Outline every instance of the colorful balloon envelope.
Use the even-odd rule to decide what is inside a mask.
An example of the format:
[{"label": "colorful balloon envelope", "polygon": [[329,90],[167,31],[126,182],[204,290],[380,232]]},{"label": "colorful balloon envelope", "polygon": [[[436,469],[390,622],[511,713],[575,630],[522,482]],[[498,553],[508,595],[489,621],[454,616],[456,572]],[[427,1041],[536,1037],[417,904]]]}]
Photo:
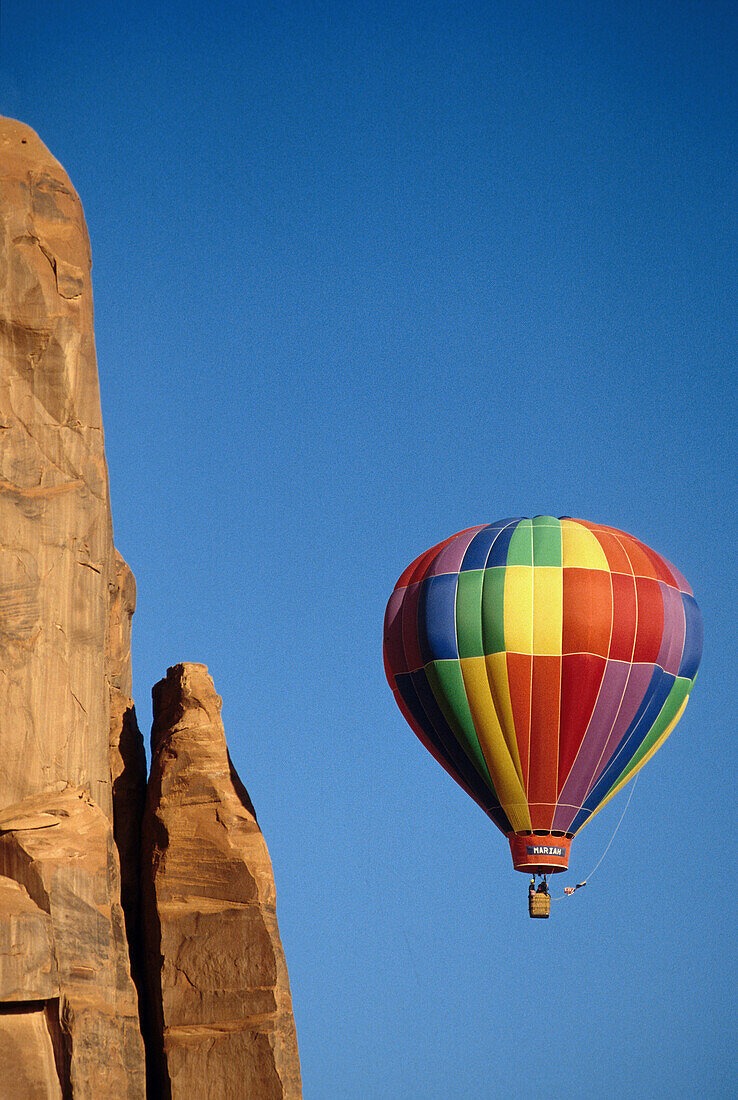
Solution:
[{"label": "colorful balloon envelope", "polygon": [[571,839],[639,770],[666,740],[683,713],[696,675],[702,648],[702,617],[687,581],[667,560],[624,531],[580,520],[541,516],[503,520],[459,532],[422,554],[402,574],[390,598],[385,617],[384,650],[386,675],[403,715],[424,745],[509,838],[514,867],[541,874],[566,870]]}]

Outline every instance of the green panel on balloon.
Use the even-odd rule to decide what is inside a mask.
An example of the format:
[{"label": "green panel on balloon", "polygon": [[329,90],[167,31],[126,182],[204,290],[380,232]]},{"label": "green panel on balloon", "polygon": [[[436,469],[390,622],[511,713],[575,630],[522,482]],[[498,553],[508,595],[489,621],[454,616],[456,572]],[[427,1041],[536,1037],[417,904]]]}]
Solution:
[{"label": "green panel on balloon", "polygon": [[516,565],[533,566],[533,558],[532,521],[528,519],[522,519],[514,530],[509,543],[506,566]]},{"label": "green panel on balloon", "polygon": [[[526,520],[501,520],[481,528],[465,529],[420,555],[401,575],[386,607],[384,653],[388,681],[413,729],[466,789],[472,779],[473,794],[501,830],[572,836],[651,759],[683,715],[702,651],[702,620],[688,585],[675,568],[627,533],[592,523],[543,515]],[[515,869],[540,873],[550,852],[527,852],[522,836],[511,847]],[[489,805],[481,787],[504,794],[506,809]],[[417,665],[424,665],[423,683]]]},{"label": "green panel on balloon", "polygon": [[482,593],[482,626],[484,654],[489,655],[505,651],[504,627],[504,592],[506,568],[501,566],[487,569],[484,573],[484,581]]},{"label": "green panel on balloon", "polygon": [[462,571],[458,575],[456,598],[456,627],[459,658],[484,656],[481,615],[482,593],[484,569]]},{"label": "green panel on balloon", "polygon": [[534,518],[532,522],[533,544],[533,562],[535,566],[562,566],[562,546],[561,525],[559,520],[553,517],[545,516],[539,516]]},{"label": "green panel on balloon", "polygon": [[632,772],[674,719],[693,685],[693,680],[682,677],[676,679],[654,724],[636,753],[615,782],[613,788]]},{"label": "green panel on balloon", "polygon": [[489,788],[494,791],[494,786],[481,750],[467,700],[461,669],[458,660],[441,660],[432,662],[425,666],[425,672],[434,695],[459,744]]}]

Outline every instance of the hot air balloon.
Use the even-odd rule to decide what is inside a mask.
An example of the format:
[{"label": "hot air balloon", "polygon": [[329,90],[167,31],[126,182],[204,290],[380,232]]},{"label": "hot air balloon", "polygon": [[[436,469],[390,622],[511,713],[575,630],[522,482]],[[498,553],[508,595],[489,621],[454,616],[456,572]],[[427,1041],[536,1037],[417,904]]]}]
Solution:
[{"label": "hot air balloon", "polygon": [[696,675],[702,648],[702,619],[690,587],[676,567],[634,537],[616,529],[578,519],[539,516],[503,520],[459,532],[420,555],[402,574],[389,600],[385,616],[384,653],[386,675],[401,712],[424,745],[508,838],[514,869],[541,876],[566,870],[572,838],[645,764],[671,733],[684,711]]}]

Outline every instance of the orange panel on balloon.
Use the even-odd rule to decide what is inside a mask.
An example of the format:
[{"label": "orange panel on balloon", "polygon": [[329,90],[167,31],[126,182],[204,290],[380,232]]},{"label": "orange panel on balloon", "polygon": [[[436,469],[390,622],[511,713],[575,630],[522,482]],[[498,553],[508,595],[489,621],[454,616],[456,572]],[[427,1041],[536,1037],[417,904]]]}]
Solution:
[{"label": "orange panel on balloon", "polygon": [[614,533],[600,529],[595,532],[603,549],[611,571],[621,573],[632,573],[630,561],[623,547],[621,539]]},{"label": "orange panel on balloon", "polygon": [[592,653],[606,657],[609,649],[612,619],[612,596],[610,574],[604,571],[578,568],[564,568],[563,573],[563,618],[562,653]]},{"label": "orange panel on balloon", "polygon": [[646,577],[656,579],[656,571],[653,563],[635,539],[629,537],[623,541],[624,543],[634,571],[635,576]]}]

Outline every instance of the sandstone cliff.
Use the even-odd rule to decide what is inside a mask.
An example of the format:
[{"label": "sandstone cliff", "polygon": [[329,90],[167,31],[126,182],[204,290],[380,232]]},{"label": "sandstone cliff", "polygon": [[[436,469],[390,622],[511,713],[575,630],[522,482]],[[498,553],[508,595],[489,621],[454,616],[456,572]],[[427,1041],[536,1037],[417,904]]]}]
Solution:
[{"label": "sandstone cliff", "polygon": [[[58,793],[46,792],[15,805],[10,815],[0,817],[0,875],[6,890],[15,884],[23,888],[25,933],[14,941],[15,950],[27,951],[29,942],[34,942],[38,971],[32,986],[21,985],[13,1003],[24,1003],[35,1011],[42,1001],[49,1021],[49,1039],[57,1045],[59,1083],[69,1096],[94,1100],[104,1097],[133,1099],[145,1096],[145,1073],[136,994],[131,980],[120,893],[120,882],[112,828],[106,816],[85,792],[72,787]],[[10,988],[0,989],[0,999],[10,1000]],[[38,979],[47,973],[50,979],[45,990]],[[34,921],[37,935],[25,939]],[[47,917],[44,935],[38,922]]]},{"label": "sandstone cliff", "polygon": [[158,1060],[155,1068],[160,1096],[181,1100],[191,1097],[192,1080],[209,1081],[210,1100],[231,1100],[250,1096],[266,1100],[293,1100],[301,1095],[297,1046],[286,966],[277,926],[274,882],[270,859],[250,801],[229,759],[221,716],[221,701],[203,664],[179,664],[155,687],[151,770],[143,832],[142,877],[146,943],[146,970]]},{"label": "sandstone cliff", "polygon": [[130,632],[136,597],[134,578],[113,544],[92,322],[89,243],[80,201],[63,169],[28,126],[0,118],[0,1059],[2,1100],[163,1100],[167,1097],[294,1098],[300,1095],[300,1072],[286,967],[277,929],[271,866],[250,802],[228,759],[217,696],[203,666],[176,666],[155,690],[154,759],[146,806],[144,857],[141,861],[146,760],[131,695]]},{"label": "sandstone cliff", "polygon": [[29,127],[3,119],[0,134],[0,720],[12,736],[4,737],[0,783],[0,807],[42,791],[59,779],[90,790],[97,804],[112,818],[112,802],[107,743],[99,734],[108,724],[109,699],[105,671],[110,583],[114,576],[114,555],[93,332],[90,249],[81,205],[66,173]]},{"label": "sandstone cliff", "polygon": [[[0,1047],[3,1051],[4,1086],[13,1096],[138,1097],[144,1096],[144,1052],[121,909],[118,859],[112,831],[113,799],[111,772],[111,605],[120,567],[114,552],[93,333],[90,248],[81,204],[64,170],[29,128],[11,120],[0,121],[0,737],[3,741],[0,768],[0,882],[17,915],[4,931],[10,942],[0,972]],[[24,952],[44,958],[39,973],[57,974],[54,988],[20,982],[6,969],[11,955]]]}]

